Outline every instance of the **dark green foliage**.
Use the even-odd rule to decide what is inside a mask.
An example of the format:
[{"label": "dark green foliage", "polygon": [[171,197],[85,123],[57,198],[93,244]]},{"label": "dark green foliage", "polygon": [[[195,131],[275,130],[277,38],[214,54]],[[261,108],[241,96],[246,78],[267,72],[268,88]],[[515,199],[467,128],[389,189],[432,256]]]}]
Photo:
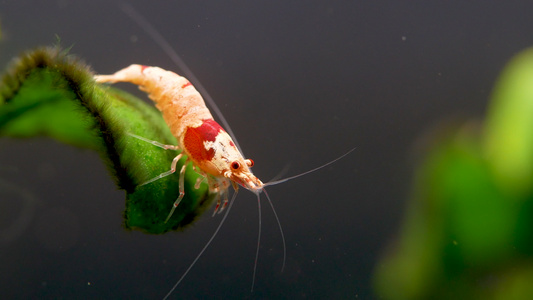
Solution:
[{"label": "dark green foliage", "polygon": [[[189,167],[186,176],[186,196],[168,223],[163,223],[178,195],[178,173],[143,186],[138,185],[168,170],[171,161],[179,152],[164,150],[127,135],[128,132],[167,144],[176,144],[176,140],[171,134],[160,113],[152,106],[124,92],[107,86],[95,84],[92,73],[87,66],[56,48],[41,48],[20,56],[4,76],[0,88],[0,135],[12,137],[32,137],[38,135],[45,135],[67,144],[97,150],[107,165],[118,186],[126,191],[125,227],[132,229],[139,229],[151,233],[162,233],[185,226],[209,206],[212,199],[208,195],[206,185],[197,190],[192,187],[199,176]],[[178,169],[186,160],[182,159],[178,164]]]}]

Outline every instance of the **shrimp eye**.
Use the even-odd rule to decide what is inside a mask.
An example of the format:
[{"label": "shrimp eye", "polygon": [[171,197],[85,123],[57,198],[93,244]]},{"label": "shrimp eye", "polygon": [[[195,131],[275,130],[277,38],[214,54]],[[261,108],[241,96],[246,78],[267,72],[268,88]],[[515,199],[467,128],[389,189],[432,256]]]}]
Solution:
[{"label": "shrimp eye", "polygon": [[235,161],[231,163],[231,168],[235,170],[239,169],[240,167],[240,163],[236,161]]},{"label": "shrimp eye", "polygon": [[247,159],[246,162],[248,166],[249,168],[250,166],[250,168],[254,166],[254,161],[251,159]]}]

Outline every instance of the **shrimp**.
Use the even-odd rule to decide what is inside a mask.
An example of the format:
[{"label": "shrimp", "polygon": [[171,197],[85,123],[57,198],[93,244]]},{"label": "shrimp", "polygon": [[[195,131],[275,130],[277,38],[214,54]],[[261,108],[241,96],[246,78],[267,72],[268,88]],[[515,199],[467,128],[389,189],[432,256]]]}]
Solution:
[{"label": "shrimp", "polygon": [[[173,159],[170,171],[163,173],[152,179],[147,181],[143,185],[172,174],[176,171],[177,161],[187,155],[187,161],[180,170],[179,189],[179,196],[175,202],[165,222],[169,220],[185,194],[184,187],[184,177],[186,166],[190,161],[193,165],[195,170],[206,179],[211,193],[217,194],[217,203],[214,214],[218,211],[221,205],[220,199],[224,198],[224,203],[220,212],[228,205],[228,190],[231,185],[236,191],[239,185],[257,194],[262,191],[264,185],[250,170],[254,163],[252,159],[245,159],[236,146],[229,134],[214,120],[201,95],[187,79],[173,72],[154,67],[133,64],[111,75],[95,75],[96,82],[114,83],[119,82],[128,82],[138,85],[141,90],[146,92],[150,98],[155,102],[171,132],[178,142],[177,146],[163,144],[163,148],[183,151]],[[147,141],[144,138],[131,134],[135,137]]]},{"label": "shrimp", "polygon": [[[165,121],[178,142],[178,145],[167,145],[130,133],[128,135],[162,148],[182,151],[172,160],[171,169],[141,184],[147,184],[176,172],[176,164],[184,155],[188,159],[179,172],[179,195],[165,220],[168,221],[184,196],[184,184],[185,166],[192,162],[194,171],[200,174],[207,182],[210,193],[216,194],[217,202],[213,214],[219,213],[228,207],[218,226],[202,249],[164,298],[168,298],[183,280],[216,236],[229,213],[240,186],[252,191],[257,197],[259,227],[252,279],[251,289],[253,293],[261,238],[261,212],[260,193],[264,194],[272,210],[281,234],[283,246],[283,259],[281,271],[283,272],[286,260],[286,242],[280,221],[265,187],[285,182],[316,171],[332,164],[343,158],[355,150],[355,147],[333,160],[305,172],[282,179],[264,183],[254,175],[250,169],[254,164],[253,159],[245,159],[239,146],[227,122],[215,103],[184,62],[161,34],[130,5],[124,1],[120,3],[122,11],[135,21],[161,48],[182,71],[193,81],[226,128],[227,133],[214,119],[206,105],[203,98],[189,80],[173,72],[154,67],[133,64],[111,75],[95,75],[95,81],[102,83],[128,82],[138,85],[141,90],[146,92],[161,112]],[[228,201],[230,185],[234,190],[232,198]],[[194,187],[199,188],[199,181]]]},{"label": "shrimp", "polygon": [[[261,210],[259,198],[259,193],[264,192],[273,211],[281,233],[284,252],[282,271],[285,265],[286,255],[286,246],[282,228],[275,210],[264,188],[270,185],[275,185],[308,174],[333,163],[352,152],[355,148],[334,160],[306,172],[280,180],[264,183],[254,175],[250,169],[254,164],[253,159],[245,159],[229,134],[214,120],[201,95],[187,79],[173,72],[154,67],[133,64],[111,75],[95,75],[95,82],[104,83],[129,82],[138,85],[141,90],[146,92],[161,112],[165,121],[178,142],[178,145],[166,145],[129,133],[134,137],[153,144],[162,148],[183,151],[173,159],[170,170],[159,175],[140,185],[144,185],[174,173],[179,159],[186,155],[187,161],[180,170],[179,185],[179,195],[168,215],[165,222],[169,220],[185,194],[184,187],[184,178],[186,166],[189,162],[193,164],[193,169],[206,179],[211,193],[215,193],[217,200],[213,215],[225,209],[228,204],[229,186],[233,187],[235,191],[233,198],[237,195],[239,185],[257,194],[259,214],[259,231],[252,285],[252,291],[254,286],[261,230]],[[231,208],[232,200],[226,213],[214,233],[193,262],[165,298],[169,296],[186,275],[211,242],[218,232]],[[221,197],[224,201],[221,209]],[[196,183],[195,188],[200,187]]]},{"label": "shrimp", "polygon": [[[207,248],[216,235],[227,217],[237,193],[239,185],[255,193],[258,199],[259,219],[259,232],[254,267],[252,285],[252,291],[254,286],[260,240],[261,226],[261,211],[259,196],[265,185],[249,170],[255,163],[250,159],[244,159],[236,144],[228,133],[214,120],[201,95],[187,79],[173,72],[154,67],[133,64],[111,75],[95,75],[95,81],[101,83],[129,82],[138,85],[141,90],[147,92],[149,97],[156,103],[156,107],[161,111],[165,121],[178,142],[178,145],[166,145],[129,133],[132,136],[165,149],[182,150],[172,161],[170,170],[159,175],[140,185],[144,185],[174,173],[176,169],[177,162],[186,154],[187,160],[180,171],[179,184],[179,195],[172,207],[165,221],[169,220],[185,195],[184,184],[184,178],[186,167],[190,161],[194,170],[206,179],[208,184],[210,193],[215,193],[217,201],[213,214],[220,212],[228,205],[229,186],[233,187],[235,192],[227,211],[214,233],[195,259],[165,297],[167,299],[188,273]],[[272,204],[265,191],[268,200],[272,208],[282,236],[284,257],[282,271],[285,265],[286,255],[286,249],[285,240],[281,224]],[[225,200],[220,210],[221,198]],[[199,189],[199,181],[194,187]]]}]

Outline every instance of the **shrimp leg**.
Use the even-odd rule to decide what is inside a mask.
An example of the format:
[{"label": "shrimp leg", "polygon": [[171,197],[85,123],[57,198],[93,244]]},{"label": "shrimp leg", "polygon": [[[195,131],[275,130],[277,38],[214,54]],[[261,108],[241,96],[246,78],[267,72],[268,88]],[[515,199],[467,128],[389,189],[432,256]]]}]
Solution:
[{"label": "shrimp leg", "polygon": [[180,150],[179,146],[175,145],[169,145],[163,144],[159,142],[142,137],[131,133],[126,133],[129,135],[133,137],[151,144],[164,149],[167,150]]},{"label": "shrimp leg", "polygon": [[[174,203],[170,212],[165,221],[166,224],[183,198],[185,194],[184,187],[184,180],[187,163],[185,163],[182,167],[180,171],[179,180],[179,195]],[[180,153],[172,161],[170,170],[159,175],[141,184],[141,186],[152,182],[172,174],[175,173],[177,163],[184,153]],[[128,135],[156,146],[162,148],[166,150],[180,150],[178,146],[174,145],[169,145],[163,144],[159,142],[147,139],[143,137],[130,133]],[[202,180],[205,178],[198,178],[198,180]],[[195,185],[199,185],[199,181]]]},{"label": "shrimp leg", "polygon": [[[141,184],[140,186],[142,186],[155,181],[162,178],[172,174],[176,171],[176,166],[178,161],[182,158],[183,154],[183,153],[178,154],[173,160],[171,164],[171,169],[168,171],[164,172],[153,178]],[[180,182],[182,179],[182,172],[184,175],[185,170],[186,169],[184,169],[187,164],[188,163],[185,163],[182,168],[180,172]],[[180,186],[180,195],[182,190]]]},{"label": "shrimp leg", "polygon": [[[221,201],[220,197],[217,197],[217,203],[213,212],[212,216],[214,217],[217,213],[221,213],[226,207],[228,203],[228,193],[229,195],[228,189],[226,189],[222,191],[224,203],[223,204],[221,208]],[[220,207],[220,211],[219,209]]]},{"label": "shrimp leg", "polygon": [[[174,212],[176,208],[179,204],[183,198],[185,194],[184,189],[184,181],[186,166],[188,164],[184,164],[181,169],[180,171],[179,184],[179,196],[173,205],[170,212],[165,221],[166,224],[169,219],[170,219]],[[174,167],[175,169],[175,165],[173,160]]]}]

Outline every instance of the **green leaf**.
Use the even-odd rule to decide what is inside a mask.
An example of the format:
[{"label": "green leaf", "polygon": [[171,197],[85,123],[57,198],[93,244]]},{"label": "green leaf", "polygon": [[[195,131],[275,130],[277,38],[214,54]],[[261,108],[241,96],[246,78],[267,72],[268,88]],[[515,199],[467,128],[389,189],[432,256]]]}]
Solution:
[{"label": "green leaf", "polygon": [[508,63],[497,82],[492,95],[492,99],[487,116],[485,142],[486,154],[497,177],[501,186],[518,195],[531,192],[533,177],[533,58],[533,49],[527,49],[516,56]]},{"label": "green leaf", "polygon": [[466,122],[461,126],[447,126],[439,132],[431,132],[431,145],[416,170],[412,196],[408,204],[406,216],[398,237],[390,252],[385,255],[377,265],[374,277],[376,291],[383,299],[533,299],[533,287],[531,283],[533,275],[533,181],[533,83],[533,48],[520,53],[509,62],[496,83],[484,127],[477,122]]},{"label": "green leaf", "polygon": [[[126,133],[131,133],[166,144],[176,144],[176,139],[172,136],[159,111],[152,106],[125,92],[107,86],[95,84],[92,73],[88,67],[71,56],[61,53],[58,48],[40,48],[20,56],[4,76],[0,88],[0,135],[18,138],[26,138],[42,135],[48,136],[58,141],[74,146],[96,150],[107,165],[119,188],[126,190],[125,227],[131,229],[139,229],[149,233],[163,233],[170,230],[181,228],[190,223],[211,204],[213,197],[208,195],[207,186],[203,183],[198,190],[193,187],[199,175],[188,166],[185,181],[185,196],[168,223],[163,223],[179,193],[177,173],[142,186],[138,185],[170,169],[171,160],[180,152],[162,149],[132,137]],[[178,169],[184,164],[185,158],[178,163]]]}]

